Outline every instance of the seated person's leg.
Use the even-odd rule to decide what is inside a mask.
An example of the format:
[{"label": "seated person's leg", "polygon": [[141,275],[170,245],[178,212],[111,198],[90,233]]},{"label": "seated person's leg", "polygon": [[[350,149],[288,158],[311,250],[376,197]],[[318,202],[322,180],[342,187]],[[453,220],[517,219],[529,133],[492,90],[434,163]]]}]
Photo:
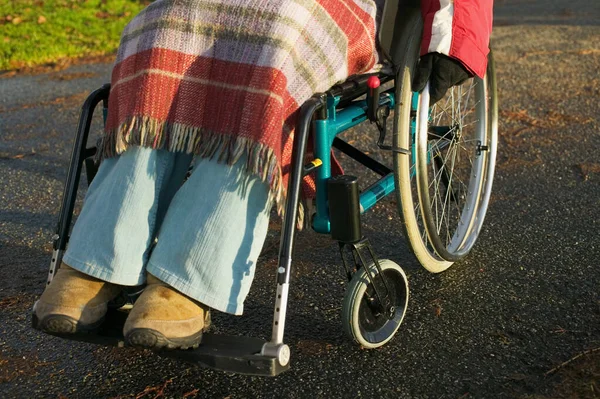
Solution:
[{"label": "seated person's leg", "polygon": [[254,274],[255,266],[267,233],[270,207],[268,184],[261,181],[259,177],[249,175],[245,172],[246,158],[242,157],[234,166],[219,163],[215,160],[199,159],[190,178],[179,190],[172,201],[158,236],[158,243],[151,256],[147,266],[149,285],[133,307],[123,332],[130,343],[148,347],[191,347],[198,344],[204,327],[207,307],[234,314],[241,314]]},{"label": "seated person's leg", "polygon": [[146,148],[133,147],[118,157],[105,159],[87,193],[83,208],[73,229],[67,250],[63,258],[64,262],[34,308],[34,312],[38,320],[38,328],[49,331],[67,333],[93,329],[101,322],[107,309],[107,303],[119,293],[122,285],[131,286],[142,284],[145,280],[144,268],[148,258],[150,247],[159,223],[159,202],[166,202],[172,197],[172,193],[182,182],[192,157],[188,155],[153,150]]}]

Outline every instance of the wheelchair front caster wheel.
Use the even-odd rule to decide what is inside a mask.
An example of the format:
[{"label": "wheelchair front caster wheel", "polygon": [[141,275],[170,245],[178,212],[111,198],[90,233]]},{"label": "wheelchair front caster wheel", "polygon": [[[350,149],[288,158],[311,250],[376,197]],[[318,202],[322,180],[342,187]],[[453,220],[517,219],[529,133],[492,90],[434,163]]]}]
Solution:
[{"label": "wheelchair front caster wheel", "polygon": [[[360,268],[352,277],[345,295],[342,307],[342,323],[347,334],[356,342],[365,348],[377,348],[388,342],[397,331],[404,317],[408,303],[409,292],[407,278],[403,270],[396,263],[385,259],[379,261],[382,276],[378,274],[376,266],[372,263],[365,267]],[[385,295],[386,291],[389,299],[387,306],[383,306],[380,302],[380,298]],[[376,285],[377,294],[372,284]],[[371,278],[366,274],[371,272]]]}]

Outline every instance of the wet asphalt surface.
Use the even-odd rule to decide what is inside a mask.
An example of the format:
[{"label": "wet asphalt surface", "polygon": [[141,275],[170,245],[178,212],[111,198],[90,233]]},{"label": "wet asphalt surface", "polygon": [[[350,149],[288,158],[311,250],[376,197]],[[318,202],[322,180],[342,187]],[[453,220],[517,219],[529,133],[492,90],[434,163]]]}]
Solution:
[{"label": "wet asphalt surface", "polygon": [[[487,218],[477,245],[468,257],[438,276],[423,270],[408,252],[393,202],[386,202],[364,218],[364,230],[380,257],[392,259],[403,267],[409,278],[411,297],[405,321],[391,343],[377,350],[361,350],[342,334],[340,308],[346,285],[334,241],[310,231],[301,232],[297,240],[286,335],[293,354],[291,370],[274,379],[227,374],[157,357],[149,352],[66,341],[31,330],[29,311],[44,285],[51,252],[51,244],[79,110],[88,92],[109,80],[110,64],[82,65],[42,75],[0,78],[0,398],[152,398],[156,397],[241,398],[261,397],[294,398],[382,397],[425,398],[556,397],[562,395],[563,372],[544,374],[568,359],[600,346],[600,275],[597,258],[600,253],[600,130],[600,6],[591,1],[496,1],[494,40],[500,99],[500,141],[495,183]],[[242,318],[215,314],[216,333],[269,337],[270,332],[279,223],[275,217]],[[373,131],[356,130],[347,138],[373,150]],[[586,389],[571,397],[598,397],[598,373]],[[579,361],[600,362],[600,357],[584,356],[564,367],[573,367]]]}]

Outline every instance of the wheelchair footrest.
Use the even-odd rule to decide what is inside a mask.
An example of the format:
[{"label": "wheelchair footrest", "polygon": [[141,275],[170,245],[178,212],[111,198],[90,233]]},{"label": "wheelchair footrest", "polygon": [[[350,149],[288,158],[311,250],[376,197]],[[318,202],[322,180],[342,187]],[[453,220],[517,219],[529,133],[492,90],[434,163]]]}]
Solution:
[{"label": "wheelchair footrest", "polygon": [[202,366],[224,371],[242,374],[265,376],[275,376],[289,369],[289,363],[285,366],[281,366],[276,358],[261,355],[261,351],[265,341],[261,339],[242,336],[228,336],[205,333],[199,348],[192,350],[164,350],[156,353],[159,355],[196,364]]},{"label": "wheelchair footrest", "polygon": [[[289,369],[289,363],[283,367],[275,357],[261,355],[261,351],[265,343],[262,339],[243,336],[234,336],[218,335],[207,332],[203,334],[202,341],[198,348],[187,350],[165,350],[155,351],[157,355],[188,362],[201,366],[234,373],[264,376],[275,376]],[[61,338],[106,346],[124,347],[126,344],[122,332],[127,313],[119,310],[110,309],[107,313],[105,320],[95,333],[62,334],[51,334]]]},{"label": "wheelchair footrest", "polygon": [[[128,313],[111,309],[109,309],[103,322],[97,329],[92,332],[80,332],[72,334],[66,334],[47,332],[47,334],[69,340],[108,346],[125,347],[125,342],[122,331]],[[33,328],[39,329],[36,316],[33,313],[32,318],[32,324]]]}]

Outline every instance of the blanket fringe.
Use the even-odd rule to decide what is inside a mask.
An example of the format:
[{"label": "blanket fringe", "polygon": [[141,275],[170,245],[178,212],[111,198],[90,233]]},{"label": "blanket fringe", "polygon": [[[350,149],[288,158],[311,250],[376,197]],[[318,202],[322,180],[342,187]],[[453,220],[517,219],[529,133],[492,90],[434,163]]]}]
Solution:
[{"label": "blanket fringe", "polygon": [[[269,184],[270,190],[269,200],[274,201],[278,215],[283,216],[285,205],[285,195],[281,170],[273,150],[262,143],[243,137],[216,133],[202,128],[160,120],[145,116],[133,116],[116,128],[106,131],[99,141],[95,160],[99,163],[102,159],[113,157],[122,153],[132,146],[141,146],[156,149],[165,149],[172,152],[179,152],[192,153],[202,158],[217,159],[218,162],[230,165],[236,164],[245,153],[247,155],[246,168],[247,173],[258,176],[261,180]],[[300,200],[298,208],[297,227],[303,229],[305,220],[304,213],[304,206]]]}]

